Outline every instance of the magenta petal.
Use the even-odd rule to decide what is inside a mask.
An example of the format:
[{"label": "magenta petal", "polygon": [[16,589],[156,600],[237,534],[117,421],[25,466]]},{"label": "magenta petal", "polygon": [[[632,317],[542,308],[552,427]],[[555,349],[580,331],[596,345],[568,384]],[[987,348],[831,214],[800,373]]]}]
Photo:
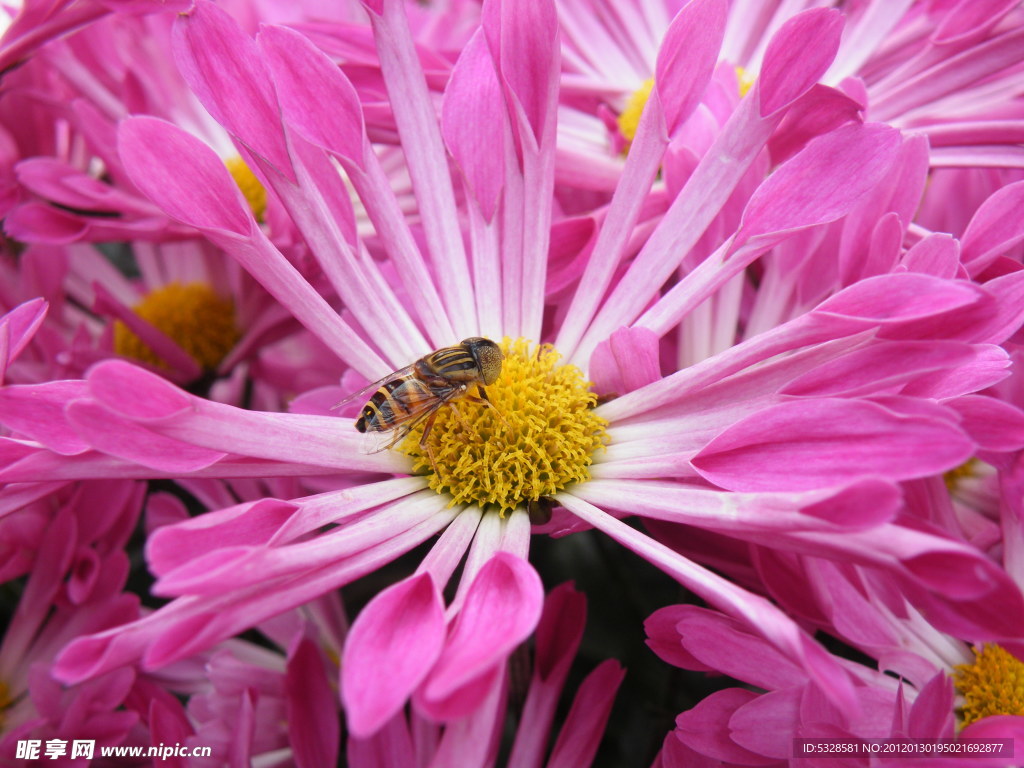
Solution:
[{"label": "magenta petal", "polygon": [[97,450],[154,469],[167,472],[192,472],[210,466],[227,454],[198,447],[162,436],[132,422],[120,418],[99,404],[86,400],[79,400],[71,403],[67,408],[68,418],[79,431],[80,436]]},{"label": "magenta petal", "polygon": [[940,341],[902,341],[880,342],[852,352],[838,359],[834,359],[797,377],[780,389],[781,394],[801,396],[859,396],[897,391],[901,387],[914,380],[938,372],[954,369],[972,362],[976,359],[975,347],[961,342]]},{"label": "magenta petal", "polygon": [[85,382],[75,381],[54,381],[36,385],[12,386],[0,389],[0,421],[7,427],[21,434],[32,438],[56,453],[71,455],[80,453],[88,449],[88,443],[81,439],[75,429],[65,418],[64,409],[67,403],[86,394]]},{"label": "magenta petal", "polygon": [[692,0],[679,11],[666,32],[657,58],[655,80],[669,133],[689,117],[700,101],[717,63],[728,14],[727,4],[721,0]]},{"label": "magenta petal", "polygon": [[152,117],[133,117],[122,122],[118,134],[120,155],[130,178],[139,189],[171,216],[189,225],[203,229],[224,230],[239,235],[247,235],[255,224],[241,192],[222,161],[206,144],[171,124]]},{"label": "magenta petal", "polygon": [[1008,403],[989,397],[978,395],[968,395],[952,401],[948,404],[963,417],[963,426],[971,438],[975,440],[981,449],[996,451],[1013,451],[1024,447],[1024,413],[1018,408]]},{"label": "magenta petal", "polygon": [[146,559],[153,574],[159,577],[203,555],[236,546],[256,546],[265,544],[292,517],[298,506],[293,503],[270,498],[264,498],[257,501],[242,504],[185,520],[180,523],[160,528],[151,535],[146,545]]},{"label": "magenta petal", "polygon": [[615,659],[608,659],[603,662],[588,675],[580,685],[551,754],[547,768],[574,768],[578,766],[589,766],[597,750],[614,701],[617,690],[625,675],[625,671]]},{"label": "magenta petal", "polygon": [[816,8],[799,13],[786,21],[773,36],[766,50],[759,85],[761,115],[766,117],[791,103],[813,86],[831,64],[837,52],[843,27],[842,15],[835,10]]},{"label": "magenta petal", "polygon": [[120,360],[109,360],[94,366],[88,373],[89,390],[96,400],[128,419],[145,422],[153,422],[165,420],[191,409],[191,401],[189,396],[162,377]]},{"label": "magenta petal", "polygon": [[554,3],[550,0],[534,0],[528,3],[522,3],[515,0],[489,0],[483,7],[483,25],[491,51],[502,79],[521,108],[533,132],[536,142],[540,144],[553,102],[551,97],[557,86],[557,70],[560,54],[557,46],[558,24]]},{"label": "magenta petal", "polygon": [[634,328],[621,328],[596,347],[590,360],[590,373],[596,391],[603,394],[611,393],[623,395],[660,379],[659,348],[659,337],[648,328],[639,327]]},{"label": "magenta petal", "polygon": [[1019,215],[1024,205],[1024,182],[1018,182],[1001,188],[985,201],[976,212],[962,238],[963,262],[972,275],[977,275],[999,256],[1024,239],[1024,219]]},{"label": "magenta petal", "polygon": [[567,582],[557,587],[548,595],[536,633],[535,673],[544,681],[557,674],[564,674],[575,655],[582,637],[587,613],[585,596],[573,588],[571,583]]},{"label": "magenta petal", "polygon": [[442,133],[446,146],[461,169],[467,184],[476,199],[485,218],[490,222],[495,212],[499,195],[505,180],[504,136],[499,128],[506,122],[504,98],[482,30],[478,31],[463,50],[457,61],[445,93],[442,110]]},{"label": "magenta petal", "polygon": [[341,693],[351,733],[358,738],[368,738],[397,713],[440,655],[445,633],[444,613],[439,593],[429,573],[424,572],[397,584],[378,594],[360,613],[347,638],[343,655],[341,678]]},{"label": "magenta petal", "polygon": [[[777,761],[746,750],[732,740],[729,722],[734,713],[750,702],[759,699],[759,693],[738,688],[728,688],[711,694],[700,701],[695,707],[680,714],[676,719],[678,734],[684,743],[705,755],[733,764],[748,766],[767,765],[778,765]],[[791,720],[796,720],[796,696],[788,706],[779,706],[779,713],[789,713]]]},{"label": "magenta petal", "polygon": [[898,155],[901,145],[899,131],[882,124],[851,124],[837,129],[812,141],[800,152],[781,166],[758,188],[747,205],[737,237],[738,241],[772,233],[780,233],[835,220],[849,212],[858,200],[879,183]]},{"label": "magenta petal", "polygon": [[253,152],[272,164],[283,176],[295,180],[281,124],[278,106],[270,79],[255,43],[227,12],[212,2],[197,0],[190,14],[180,17],[174,29],[174,47],[175,59],[182,74],[211,115]]},{"label": "magenta petal", "polygon": [[932,677],[921,689],[909,712],[909,725],[906,735],[911,738],[944,737],[951,737],[955,725],[954,702],[954,690],[952,679],[942,671]]},{"label": "magenta petal", "polygon": [[19,305],[0,318],[0,344],[6,353],[0,357],[0,382],[3,382],[3,374],[8,364],[16,358],[33,337],[36,331],[42,323],[46,316],[48,308],[47,302],[41,298],[35,298]]},{"label": "magenta petal", "polygon": [[982,291],[968,283],[942,280],[927,275],[912,273],[896,274],[878,276],[859,281],[827,299],[812,311],[812,316],[829,315],[895,325],[971,307],[983,298]]},{"label": "magenta petal", "polygon": [[337,709],[337,698],[330,683],[321,652],[315,643],[307,638],[302,638],[289,655],[285,683],[286,705],[289,739],[297,768],[319,768],[337,765],[340,745],[340,726]]},{"label": "magenta petal", "polygon": [[449,640],[440,659],[427,680],[422,693],[425,700],[439,701],[455,693],[479,676],[487,674],[534,630],[540,617],[543,601],[543,589],[539,576],[528,562],[506,552],[498,552],[480,570],[469,589]]},{"label": "magenta petal", "polygon": [[904,255],[902,261],[903,266],[909,271],[927,274],[937,277],[950,279],[957,275],[960,265],[960,242],[950,235],[942,233],[933,233],[911,247]]},{"label": "magenta petal", "polygon": [[938,474],[969,459],[975,448],[957,427],[940,419],[917,415],[900,415],[871,402],[839,399],[824,399],[802,402],[788,402],[763,410],[718,434],[691,462],[700,475],[724,488],[735,491],[802,490],[845,484],[867,474],[899,480]]},{"label": "magenta petal", "polygon": [[683,645],[679,627],[680,623],[688,617],[692,607],[683,605],[670,605],[657,610],[645,620],[644,627],[647,637],[646,643],[658,657],[667,663],[683,669],[702,671],[712,671],[713,668],[700,661],[687,650]]},{"label": "magenta petal", "polygon": [[[269,26],[262,29],[259,36],[259,44],[265,56],[276,87],[278,99],[286,122],[312,143],[362,165],[364,135],[363,116],[357,93],[341,69],[303,35],[284,27]],[[330,109],[324,109],[322,105],[330,105]]]}]

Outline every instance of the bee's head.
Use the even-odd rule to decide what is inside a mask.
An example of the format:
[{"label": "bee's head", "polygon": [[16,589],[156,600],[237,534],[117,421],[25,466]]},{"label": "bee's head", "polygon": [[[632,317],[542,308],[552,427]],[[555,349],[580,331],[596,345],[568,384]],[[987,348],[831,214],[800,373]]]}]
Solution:
[{"label": "bee's head", "polygon": [[501,374],[503,356],[499,346],[491,340],[481,337],[472,337],[463,340],[461,344],[471,355],[476,363],[485,386],[493,384]]}]

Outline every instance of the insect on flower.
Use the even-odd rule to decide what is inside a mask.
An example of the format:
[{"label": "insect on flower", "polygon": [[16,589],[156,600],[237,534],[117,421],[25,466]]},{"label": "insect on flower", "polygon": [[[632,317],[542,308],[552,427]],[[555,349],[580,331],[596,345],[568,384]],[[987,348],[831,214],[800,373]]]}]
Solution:
[{"label": "insect on flower", "polygon": [[[354,427],[361,433],[394,433],[380,445],[373,446],[369,452],[387,450],[400,442],[415,428],[423,422],[423,433],[418,444],[434,466],[434,460],[426,439],[441,408],[448,405],[461,420],[453,402],[460,399],[485,404],[493,408],[488,399],[484,387],[493,384],[501,374],[503,355],[497,343],[482,337],[471,337],[461,341],[459,345],[441,348],[367,386],[347,397],[334,407],[340,407],[372,389],[377,388],[364,407]],[[470,388],[475,385],[480,397],[470,394]]]}]

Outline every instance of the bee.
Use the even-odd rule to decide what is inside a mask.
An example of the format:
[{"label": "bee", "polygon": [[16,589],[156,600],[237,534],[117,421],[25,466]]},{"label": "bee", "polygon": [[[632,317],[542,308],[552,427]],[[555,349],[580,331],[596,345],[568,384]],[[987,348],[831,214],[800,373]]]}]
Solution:
[{"label": "bee", "polygon": [[[484,387],[494,383],[501,373],[503,356],[497,344],[486,338],[473,337],[462,340],[458,345],[439,349],[367,386],[339,403],[336,408],[375,388],[374,392],[362,409],[354,427],[361,433],[395,433],[372,452],[389,449],[403,440],[415,428],[423,422],[423,433],[418,445],[426,454],[435,470],[433,455],[426,441],[436,418],[443,407],[448,406],[460,417],[453,404],[456,400],[483,403],[492,408]],[[475,385],[479,396],[470,395],[470,389]]]}]

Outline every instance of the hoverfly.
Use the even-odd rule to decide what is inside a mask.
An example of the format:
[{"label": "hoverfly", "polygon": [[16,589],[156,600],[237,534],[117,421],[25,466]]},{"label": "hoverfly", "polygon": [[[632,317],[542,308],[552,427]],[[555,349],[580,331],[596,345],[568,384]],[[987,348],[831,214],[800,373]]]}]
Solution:
[{"label": "hoverfly", "polygon": [[[460,399],[485,404],[493,408],[488,399],[484,387],[493,384],[501,373],[503,356],[497,344],[487,338],[471,337],[461,341],[459,345],[441,348],[367,386],[338,403],[336,408],[375,388],[374,392],[363,408],[354,426],[360,433],[395,433],[382,445],[372,448],[370,452],[386,450],[401,442],[421,422],[424,426],[419,445],[434,466],[433,456],[426,441],[437,415],[444,406],[454,407],[453,402]],[[475,385],[480,397],[470,394],[469,390]]]}]

